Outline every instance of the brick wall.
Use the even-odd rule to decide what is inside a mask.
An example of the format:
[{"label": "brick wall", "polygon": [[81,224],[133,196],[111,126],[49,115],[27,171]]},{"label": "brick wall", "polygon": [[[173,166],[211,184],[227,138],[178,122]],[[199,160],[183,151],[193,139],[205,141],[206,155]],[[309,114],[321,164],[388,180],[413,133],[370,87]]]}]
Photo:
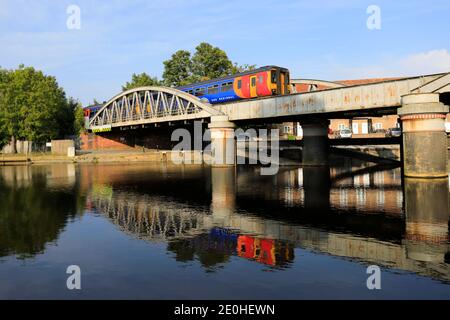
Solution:
[{"label": "brick wall", "polygon": [[133,148],[135,145],[131,146],[130,141],[127,141],[125,137],[121,137],[116,134],[107,134],[104,136],[92,133],[83,133],[80,137],[81,142],[80,145],[80,149],[85,151],[90,150],[124,150]]},{"label": "brick wall", "polygon": [[[194,130],[192,125],[188,125],[184,126],[166,126],[155,128],[150,128],[130,130],[119,130],[111,132],[100,133],[96,134],[92,133],[85,133],[81,135],[81,143],[80,148],[85,151],[92,150],[121,150],[140,149],[144,148],[148,149],[165,150],[170,150],[180,142],[178,141],[171,141],[171,137],[174,130],[181,128],[187,129],[191,134],[192,140],[194,137]],[[207,141],[204,145],[209,144]]]}]

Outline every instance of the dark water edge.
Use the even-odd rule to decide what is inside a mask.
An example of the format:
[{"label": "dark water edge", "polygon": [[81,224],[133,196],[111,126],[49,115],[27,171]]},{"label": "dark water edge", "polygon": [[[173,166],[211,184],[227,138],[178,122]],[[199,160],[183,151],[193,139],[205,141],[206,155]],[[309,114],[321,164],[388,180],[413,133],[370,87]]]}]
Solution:
[{"label": "dark water edge", "polygon": [[[6,167],[0,169],[0,299],[273,299],[450,299],[448,179],[427,181],[406,179],[402,181],[400,169],[349,163],[329,168],[281,167],[277,176],[261,176],[258,167],[219,168],[141,164],[125,165],[83,165],[65,164]],[[79,265],[82,273],[82,290],[70,291],[66,286],[68,265]],[[381,290],[368,290],[366,285],[368,265],[378,265],[381,269]]]}]

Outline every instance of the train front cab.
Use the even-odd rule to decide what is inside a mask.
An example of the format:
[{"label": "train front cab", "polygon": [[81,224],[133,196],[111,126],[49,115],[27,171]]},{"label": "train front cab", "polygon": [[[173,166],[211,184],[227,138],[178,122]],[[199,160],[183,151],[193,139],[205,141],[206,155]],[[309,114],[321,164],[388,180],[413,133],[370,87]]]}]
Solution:
[{"label": "train front cab", "polygon": [[275,95],[286,95],[290,94],[290,79],[289,72],[287,69],[276,67],[271,67],[269,68],[261,69],[257,70],[252,74],[237,76],[234,81],[234,90],[241,99],[250,99],[260,97]]},{"label": "train front cab", "polygon": [[290,77],[289,72],[287,69],[281,68],[276,68],[271,70],[272,94],[275,95],[286,95],[290,94]]}]

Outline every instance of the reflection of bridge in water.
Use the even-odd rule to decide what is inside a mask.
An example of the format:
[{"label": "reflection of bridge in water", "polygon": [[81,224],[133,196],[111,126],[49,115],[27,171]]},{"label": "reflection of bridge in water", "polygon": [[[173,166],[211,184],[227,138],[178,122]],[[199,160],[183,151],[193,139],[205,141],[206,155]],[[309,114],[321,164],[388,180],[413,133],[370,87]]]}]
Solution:
[{"label": "reflection of bridge in water", "polygon": [[[353,259],[363,262],[412,272],[450,282],[450,271],[448,261],[448,179],[438,180],[431,183],[418,180],[406,180],[405,187],[406,219],[401,218],[406,225],[406,234],[399,234],[396,239],[385,240],[382,236],[362,236],[355,232],[342,232],[333,230],[333,226],[314,226],[314,223],[305,225],[287,222],[277,218],[269,218],[244,212],[237,213],[236,207],[237,191],[235,169],[221,168],[214,168],[211,175],[212,193],[211,207],[192,207],[182,201],[134,193],[111,190],[111,192],[92,192],[91,200],[94,207],[107,216],[125,232],[149,241],[170,241],[187,240],[192,245],[201,247],[197,250],[209,250],[211,245],[211,237],[206,241],[195,241],[201,236],[218,230],[233,235],[250,237],[262,240],[267,239],[276,241],[271,250],[282,262],[294,258],[289,252],[289,248],[297,247],[339,257]],[[305,198],[305,205],[314,206],[317,195],[310,195],[316,191],[323,192],[323,187],[305,183]],[[246,256],[240,252],[237,244],[233,253],[242,257],[263,261],[259,255]],[[219,246],[215,243],[214,248],[218,250],[228,245]],[[261,248],[261,244],[254,251]]]}]

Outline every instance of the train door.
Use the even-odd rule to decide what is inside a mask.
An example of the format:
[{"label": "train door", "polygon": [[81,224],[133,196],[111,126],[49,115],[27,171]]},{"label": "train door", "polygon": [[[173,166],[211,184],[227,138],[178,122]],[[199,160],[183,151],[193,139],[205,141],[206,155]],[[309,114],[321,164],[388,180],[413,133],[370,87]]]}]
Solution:
[{"label": "train door", "polygon": [[280,78],[281,78],[281,73],[279,69],[275,70],[277,71],[273,71],[276,73],[276,77],[275,80],[276,78],[277,90],[277,95],[281,95],[282,94],[282,90]]},{"label": "train door", "polygon": [[290,76],[289,72],[287,72],[284,74],[285,80],[285,93],[286,95],[291,93],[290,82]]},{"label": "train door", "polygon": [[257,76],[251,76],[250,79],[250,97],[253,98],[257,97]]},{"label": "train door", "polygon": [[286,87],[285,78],[285,74],[281,72],[280,73],[280,79],[281,89],[280,93],[281,95],[285,95]]},{"label": "train door", "polygon": [[280,90],[282,91],[279,91],[281,95],[286,95],[290,93],[290,87],[289,89],[290,81],[289,72],[286,72],[280,71]]}]

